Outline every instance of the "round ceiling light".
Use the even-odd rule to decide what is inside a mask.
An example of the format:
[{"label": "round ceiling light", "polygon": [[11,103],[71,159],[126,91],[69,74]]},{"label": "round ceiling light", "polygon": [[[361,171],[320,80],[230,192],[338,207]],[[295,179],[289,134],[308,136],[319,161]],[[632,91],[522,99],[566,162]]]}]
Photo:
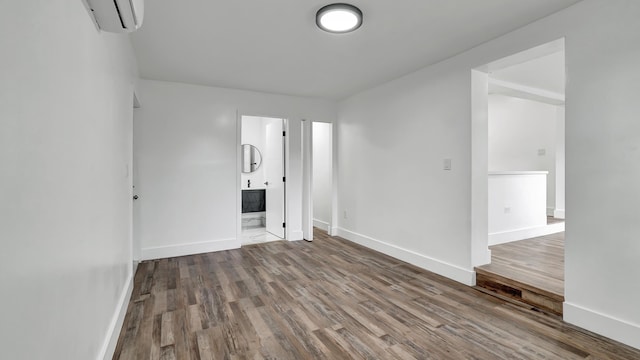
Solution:
[{"label": "round ceiling light", "polygon": [[350,4],[338,3],[333,4],[322,7],[316,14],[316,23],[318,27],[325,31],[335,33],[345,33],[353,31],[359,28],[362,24],[362,12],[356,7]]}]

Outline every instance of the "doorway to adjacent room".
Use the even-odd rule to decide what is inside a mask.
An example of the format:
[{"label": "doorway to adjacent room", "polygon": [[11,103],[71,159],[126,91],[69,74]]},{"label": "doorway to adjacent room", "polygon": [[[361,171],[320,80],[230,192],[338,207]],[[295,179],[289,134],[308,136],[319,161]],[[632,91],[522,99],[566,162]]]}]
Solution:
[{"label": "doorway to adjacent room", "polygon": [[285,188],[286,184],[285,169],[285,119],[277,118],[250,116],[242,116],[240,120],[241,166],[240,182],[241,196],[241,244],[246,245],[271,241],[281,240],[285,238]]}]

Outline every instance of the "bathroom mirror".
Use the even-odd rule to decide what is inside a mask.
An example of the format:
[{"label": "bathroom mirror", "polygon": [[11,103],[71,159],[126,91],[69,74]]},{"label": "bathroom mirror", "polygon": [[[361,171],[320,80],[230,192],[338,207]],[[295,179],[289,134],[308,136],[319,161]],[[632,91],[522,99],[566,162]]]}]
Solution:
[{"label": "bathroom mirror", "polygon": [[259,150],[255,147],[249,144],[242,144],[242,173],[251,173],[255,171],[260,167],[262,160],[261,154]]}]

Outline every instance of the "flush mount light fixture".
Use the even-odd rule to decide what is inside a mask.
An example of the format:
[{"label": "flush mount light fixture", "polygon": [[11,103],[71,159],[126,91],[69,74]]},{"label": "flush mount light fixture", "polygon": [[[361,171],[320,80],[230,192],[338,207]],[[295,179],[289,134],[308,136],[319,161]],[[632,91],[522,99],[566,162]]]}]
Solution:
[{"label": "flush mount light fixture", "polygon": [[356,7],[352,5],[343,3],[335,3],[323,7],[316,13],[316,23],[319,28],[325,31],[335,33],[345,33],[353,31],[359,28],[362,24],[362,12]]}]

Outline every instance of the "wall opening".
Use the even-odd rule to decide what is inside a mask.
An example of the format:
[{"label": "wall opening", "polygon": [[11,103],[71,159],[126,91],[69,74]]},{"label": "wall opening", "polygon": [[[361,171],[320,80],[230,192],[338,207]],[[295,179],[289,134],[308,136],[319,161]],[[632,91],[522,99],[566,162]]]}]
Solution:
[{"label": "wall opening", "polygon": [[280,240],[286,237],[286,215],[285,206],[286,201],[285,126],[285,119],[277,118],[250,116],[242,116],[240,120],[240,167],[239,183],[240,195],[240,243],[244,245]]},{"label": "wall opening", "polygon": [[564,90],[565,78],[564,39],[560,39],[487,64],[472,71],[472,262],[475,267],[491,263],[492,252],[488,246],[541,236],[564,231]]}]

